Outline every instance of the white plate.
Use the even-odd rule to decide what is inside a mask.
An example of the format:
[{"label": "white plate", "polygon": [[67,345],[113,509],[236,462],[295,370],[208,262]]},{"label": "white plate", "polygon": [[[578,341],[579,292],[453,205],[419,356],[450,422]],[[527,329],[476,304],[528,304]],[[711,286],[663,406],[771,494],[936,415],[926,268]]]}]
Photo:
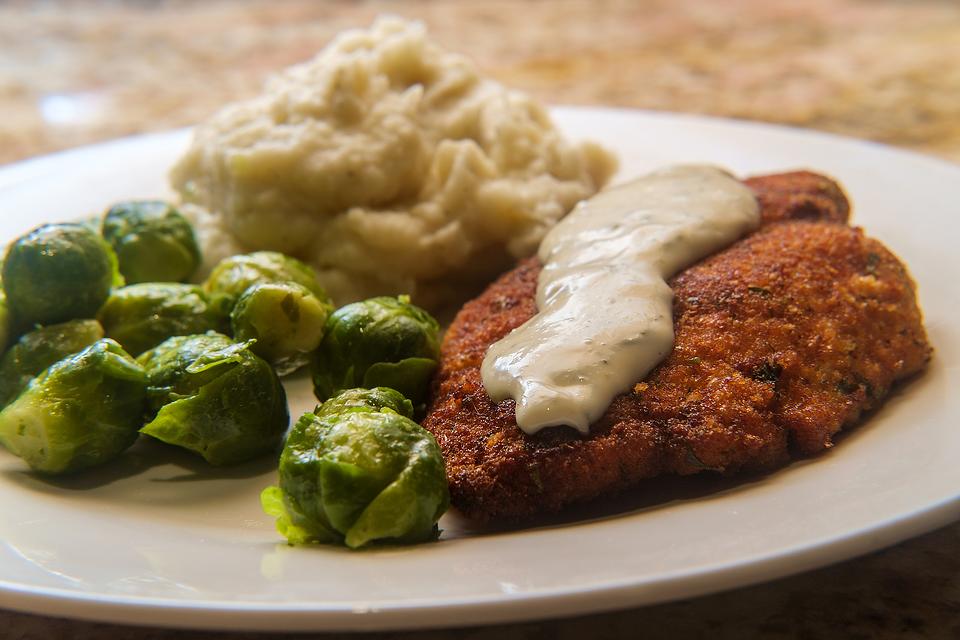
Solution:
[{"label": "white plate", "polygon": [[[264,462],[213,476],[184,458],[141,443],[118,463],[74,483],[52,484],[25,473],[18,459],[0,451],[0,606],[50,614],[143,624],[243,629],[367,629],[479,624],[599,611],[691,596],[777,577],[861,554],[949,522],[960,515],[960,393],[958,312],[960,167],[860,141],[751,123],[627,111],[564,108],[556,110],[557,123],[572,136],[594,138],[620,153],[624,177],[671,162],[715,162],[742,175],[810,167],[842,180],[855,204],[855,220],[905,259],[917,281],[935,356],[927,374],[895,393],[884,408],[827,454],[764,477],[731,482],[696,478],[655,482],[634,494],[520,531],[478,532],[448,515],[439,543],[358,553],[332,548],[290,548],[282,544],[258,505],[257,492],[274,478]],[[120,140],[0,169],[0,238],[9,238],[42,222],[80,217],[123,198],[167,195],[165,170],[188,143],[187,131]],[[295,412],[313,406],[305,379],[291,388]],[[167,463],[149,466],[160,455]]]}]

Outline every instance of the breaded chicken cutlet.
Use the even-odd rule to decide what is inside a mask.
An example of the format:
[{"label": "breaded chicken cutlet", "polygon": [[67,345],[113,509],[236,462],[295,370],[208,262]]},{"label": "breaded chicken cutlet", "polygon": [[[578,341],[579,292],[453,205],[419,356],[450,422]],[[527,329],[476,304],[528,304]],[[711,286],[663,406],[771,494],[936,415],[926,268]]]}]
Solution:
[{"label": "breaded chicken cutlet", "polygon": [[536,314],[535,292],[541,265],[535,257],[523,261],[461,310],[445,335],[432,401],[424,425],[437,438],[445,457],[453,504],[468,517],[480,520],[515,520],[634,486],[641,480],[664,474],[686,475],[709,470],[725,473],[776,468],[796,456],[810,455],[831,446],[833,435],[879,404],[896,381],[922,370],[931,354],[916,301],[914,285],[902,263],[881,244],[847,225],[849,205],[838,185],[819,175],[803,172],[746,179],[761,205],[761,229],[677,275],[673,280],[675,341],[672,354],[629,392],[618,396],[585,438],[567,427],[549,428],[528,436],[516,426],[514,400],[493,402],[482,386],[480,368],[487,347]]}]

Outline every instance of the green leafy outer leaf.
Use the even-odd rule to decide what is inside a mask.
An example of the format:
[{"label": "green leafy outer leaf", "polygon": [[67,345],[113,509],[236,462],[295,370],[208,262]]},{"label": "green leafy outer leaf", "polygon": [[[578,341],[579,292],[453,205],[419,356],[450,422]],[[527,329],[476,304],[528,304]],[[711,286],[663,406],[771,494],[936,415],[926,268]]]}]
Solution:
[{"label": "green leafy outer leaf", "polygon": [[22,458],[36,471],[51,474],[67,473],[98,465],[117,456],[135,441],[143,416],[146,392],[146,376],[144,370],[112,340],[104,339],[78,353],[54,364],[32,381],[20,396],[0,413],[0,441],[11,451]]},{"label": "green leafy outer leaf", "polygon": [[231,313],[231,324],[234,337],[238,340],[254,339],[253,351],[271,363],[280,375],[286,375],[307,364],[311,353],[319,346],[327,318],[333,310],[333,306],[328,300],[319,298],[305,287],[294,282],[269,282],[251,285],[240,297]]},{"label": "green leafy outer leaf", "polygon": [[128,283],[161,282],[179,282],[188,280],[201,262],[201,254],[192,227],[187,219],[169,204],[161,201],[132,201],[117,204],[105,213],[102,224],[102,235],[113,248],[118,258],[120,271]]},{"label": "green leafy outer leaf", "polygon": [[345,402],[341,412],[332,411],[336,405],[323,404],[320,415],[309,413],[301,417],[290,432],[280,461],[280,480],[286,521],[298,531],[327,532],[336,540],[356,549],[376,541],[411,543],[435,539],[438,531],[436,522],[449,506],[449,495],[442,456],[434,438],[413,421],[388,407],[363,406],[354,402]]},{"label": "green leafy outer leaf", "polygon": [[[280,488],[284,506],[283,516],[288,526],[296,527],[296,531],[308,531],[311,541],[326,542],[342,542],[342,536],[331,527],[320,507],[319,485],[318,481],[319,453],[318,444],[322,438],[320,431],[327,428],[314,414],[306,413],[294,425],[289,432],[280,460]],[[297,540],[289,539],[290,544],[296,544]]]},{"label": "green leafy outer leaf", "polygon": [[79,318],[92,318],[107,298],[112,287],[122,285],[123,281],[118,272],[116,257],[107,243],[87,227],[79,224],[43,225],[16,240],[9,248],[3,266],[3,284],[10,310],[18,320],[26,325],[39,324],[46,325]]},{"label": "green leafy outer leaf", "polygon": [[364,386],[388,386],[399,385],[415,406],[422,405],[426,397],[432,368],[425,361],[437,362],[439,355],[439,325],[427,312],[411,304],[406,296],[396,297],[380,297],[344,306],[333,313],[328,320],[324,332],[324,337],[311,365],[315,396],[322,401],[345,389]]},{"label": "green leafy outer leaf", "polygon": [[245,352],[252,347],[254,340],[242,342],[233,342],[203,351],[186,367],[186,373],[195,376],[203,375],[207,376],[227,365],[243,363],[245,356]]},{"label": "green leafy outer leaf", "polygon": [[[436,539],[440,533],[436,523],[446,510],[449,499],[445,492],[441,494],[432,478],[433,473],[428,465],[414,463],[406,467],[394,481],[380,492],[365,508],[347,532],[344,543],[351,548],[358,548],[378,540],[392,540],[402,543],[414,543]],[[432,487],[434,491],[426,491],[425,487]]]},{"label": "green leafy outer leaf", "polygon": [[149,394],[157,415],[140,432],[195,452],[214,465],[236,464],[273,451],[279,443],[290,421],[284,390],[276,374],[268,364],[249,350],[250,343],[235,343],[225,336],[211,332],[207,334],[171,338],[138,359],[147,369]]},{"label": "green leafy outer leaf", "polygon": [[294,524],[284,502],[282,490],[274,485],[264,489],[261,495],[261,505],[265,513],[276,518],[276,527],[279,533],[284,536],[290,545],[299,545],[313,543],[327,543],[336,542],[337,538],[333,533],[326,529],[312,530]]},{"label": "green leafy outer leaf", "polygon": [[145,283],[132,285],[113,290],[98,314],[107,336],[117,341],[130,353],[136,356],[158,345],[169,337],[199,334],[209,331],[221,331],[227,328],[227,319],[209,302],[200,286],[170,283]]},{"label": "green leafy outer leaf", "polygon": [[38,328],[22,336],[4,355],[0,363],[0,409],[11,402],[27,387],[31,380],[47,368],[62,359],[78,352],[102,338],[104,334],[102,327],[96,320],[75,320],[64,323]]},{"label": "green leafy outer leaf", "polygon": [[200,335],[172,337],[150,350],[140,355],[137,360],[148,372],[148,393],[154,413],[167,403],[175,399],[192,395],[204,384],[220,375],[226,370],[235,366],[239,360],[238,352],[242,352],[248,345],[235,343],[226,336],[213,332]]},{"label": "green leafy outer leaf", "polygon": [[425,404],[431,378],[437,367],[437,361],[432,359],[419,357],[410,357],[397,362],[379,362],[370,366],[364,374],[363,387],[387,387],[395,389],[415,402],[419,406]]}]

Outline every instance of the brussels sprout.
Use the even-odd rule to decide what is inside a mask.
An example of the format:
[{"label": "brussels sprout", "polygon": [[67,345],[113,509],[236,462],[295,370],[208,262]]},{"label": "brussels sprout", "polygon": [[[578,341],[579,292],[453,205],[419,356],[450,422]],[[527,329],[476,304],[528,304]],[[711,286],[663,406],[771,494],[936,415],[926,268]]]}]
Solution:
[{"label": "brussels sprout", "polygon": [[345,413],[355,411],[379,411],[388,409],[408,418],[413,418],[413,407],[411,402],[396,390],[383,387],[369,389],[360,388],[345,390],[317,407],[314,412],[318,416]]},{"label": "brussels sprout", "polygon": [[72,319],[93,317],[108,296],[111,288],[122,284],[113,252],[100,236],[82,224],[56,224],[42,226],[16,240],[8,250],[3,267],[3,283],[11,312],[18,320],[28,324],[52,324]]},{"label": "brussels sprout", "polygon": [[113,248],[119,260],[119,270],[128,283],[157,282],[179,282],[188,280],[201,262],[201,254],[191,225],[188,220],[169,204],[161,201],[132,201],[118,204],[107,210],[102,223],[102,235]]},{"label": "brussels sprout", "polygon": [[0,353],[4,353],[17,334],[15,326],[15,321],[9,307],[2,280],[3,262],[4,261],[0,260]]},{"label": "brussels sprout", "polygon": [[202,335],[172,337],[139,357],[137,361],[147,369],[149,401],[156,414],[140,431],[168,443],[196,452],[214,466],[239,463],[276,449],[290,422],[284,390],[275,372],[266,362],[251,352],[248,343],[236,343],[223,335],[210,332]]},{"label": "brussels sprout", "polygon": [[12,402],[27,386],[32,379],[50,366],[68,356],[75,354],[104,337],[103,329],[96,320],[74,320],[65,323],[38,328],[22,336],[5,354],[0,362],[0,409]]},{"label": "brussels sprout", "polygon": [[327,321],[322,342],[311,363],[314,390],[318,400],[324,400],[344,389],[355,387],[389,387],[398,390],[420,408],[425,403],[429,382],[439,357],[439,328],[437,322],[425,311],[409,303],[408,296],[394,297],[378,297],[344,306],[333,313]]},{"label": "brussels sprout", "polygon": [[98,313],[98,318],[103,326],[107,336],[117,341],[130,353],[136,356],[173,336],[200,334],[212,330],[217,331],[226,329],[227,321],[208,301],[204,292],[199,286],[173,283],[143,283],[115,289]]},{"label": "brussels sprout", "polygon": [[5,292],[2,287],[2,282],[0,282],[0,353],[5,352],[13,336],[12,318],[8,306]]},{"label": "brussels sprout", "polygon": [[317,414],[307,413],[296,423],[287,439],[279,464],[280,487],[269,487],[261,494],[261,503],[266,513],[277,518],[277,528],[291,544],[318,543],[341,543],[356,549],[374,542],[413,543],[435,539],[439,533],[437,522],[449,505],[449,494],[442,455],[433,436],[407,417],[393,411],[389,406],[376,406],[389,393],[384,391],[365,408],[355,394],[346,402],[334,398],[320,407]]},{"label": "brussels sprout", "polygon": [[73,472],[106,462],[120,454],[136,440],[143,418],[146,394],[146,376],[144,371],[114,340],[102,339],[82,351],[52,365],[35,378],[14,401],[0,412],[0,441],[12,452],[26,461],[33,470],[49,474]]},{"label": "brussels sprout", "polygon": [[324,303],[330,302],[325,291],[318,281],[312,268],[300,261],[280,253],[268,251],[262,251],[249,254],[231,256],[218,263],[202,286],[212,298],[219,297],[225,309],[230,310],[242,294],[252,285],[260,283],[293,282],[305,287]]},{"label": "brussels sprout", "polygon": [[256,340],[252,347],[252,351],[270,362],[280,375],[285,375],[308,363],[310,354],[318,347],[322,338],[325,322],[334,306],[324,299],[320,299],[304,287],[293,282],[278,283],[263,283],[252,285],[239,298],[231,314],[231,324],[234,338],[239,341]]}]

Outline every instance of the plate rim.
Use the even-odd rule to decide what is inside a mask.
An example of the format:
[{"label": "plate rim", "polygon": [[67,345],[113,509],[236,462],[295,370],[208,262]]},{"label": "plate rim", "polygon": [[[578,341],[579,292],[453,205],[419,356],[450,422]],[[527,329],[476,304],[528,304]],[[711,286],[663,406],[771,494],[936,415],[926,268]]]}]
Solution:
[{"label": "plate rim", "polygon": [[[581,615],[659,603],[682,597],[695,597],[779,578],[870,553],[960,519],[960,490],[954,496],[840,536],[830,537],[754,558],[713,565],[707,570],[678,572],[658,581],[631,579],[578,589],[569,587],[525,593],[453,598],[442,602],[403,601],[363,611],[343,605],[293,606],[289,604],[239,601],[232,604],[214,600],[189,600],[117,594],[108,597],[62,589],[31,586],[0,580],[0,607],[40,615],[62,615],[85,620],[164,627],[221,630],[388,630],[498,624]],[[945,159],[839,134],[774,123],[706,115],[615,107],[558,105],[551,107],[552,113],[615,113],[652,118],[750,127],[759,132],[772,131],[815,138],[834,144],[853,145],[960,173],[960,165]],[[43,155],[0,166],[0,191],[32,179],[61,163],[86,154],[188,134],[190,127],[133,135]],[[688,588],[691,576],[703,578],[700,588]],[[664,589],[658,594],[648,593],[653,583]],[[61,605],[52,612],[50,604]]]},{"label": "plate rim", "polygon": [[[660,604],[680,599],[695,598],[772,581],[848,560],[852,560],[960,520],[960,495],[942,502],[827,541],[817,541],[743,562],[720,563],[705,571],[677,572],[665,580],[628,581],[577,590],[567,589],[541,590],[536,593],[453,599],[438,603],[416,601],[391,603],[381,608],[332,607],[238,602],[230,604],[214,601],[116,595],[107,600],[100,596],[50,588],[25,588],[0,580],[0,595],[13,594],[15,600],[0,603],[4,608],[34,615],[53,615],[92,622],[214,631],[375,631],[454,628],[468,626],[486,626],[566,618]],[[701,578],[701,586],[693,589],[686,587],[691,576]],[[45,605],[53,600],[64,606],[52,614]],[[655,585],[662,590],[653,596],[649,590]],[[564,607],[560,614],[554,609],[557,605]],[[866,546],[860,544],[865,539],[871,540]],[[433,618],[420,618],[429,612]]]}]

